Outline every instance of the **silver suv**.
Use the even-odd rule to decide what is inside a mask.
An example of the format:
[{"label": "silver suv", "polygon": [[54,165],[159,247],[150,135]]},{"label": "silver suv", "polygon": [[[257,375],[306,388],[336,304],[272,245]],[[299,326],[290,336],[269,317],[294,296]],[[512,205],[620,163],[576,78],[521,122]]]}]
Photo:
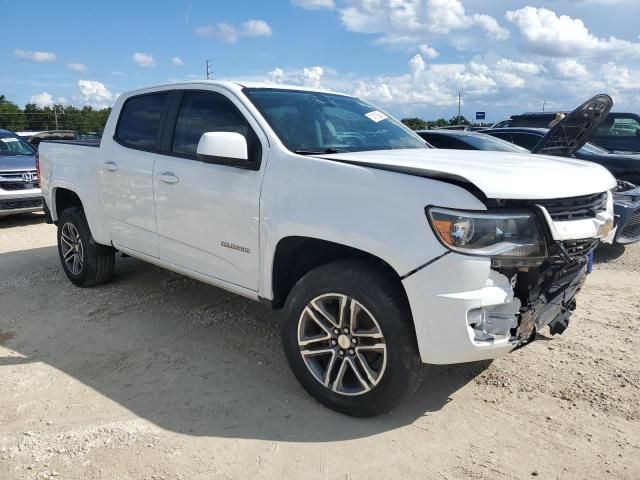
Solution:
[{"label": "silver suv", "polygon": [[36,172],[36,152],[33,147],[12,132],[0,129],[0,217],[13,214],[33,212],[42,209],[42,199],[38,176]]}]

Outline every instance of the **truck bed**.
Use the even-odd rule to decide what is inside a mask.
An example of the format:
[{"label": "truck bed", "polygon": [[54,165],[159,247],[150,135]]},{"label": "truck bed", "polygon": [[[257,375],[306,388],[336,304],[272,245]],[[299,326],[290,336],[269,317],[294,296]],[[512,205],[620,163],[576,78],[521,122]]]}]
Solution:
[{"label": "truck bed", "polygon": [[66,144],[82,146],[93,147],[99,147],[101,143],[101,139],[97,139],[95,140],[41,140],[40,144],[48,143],[61,144]]}]

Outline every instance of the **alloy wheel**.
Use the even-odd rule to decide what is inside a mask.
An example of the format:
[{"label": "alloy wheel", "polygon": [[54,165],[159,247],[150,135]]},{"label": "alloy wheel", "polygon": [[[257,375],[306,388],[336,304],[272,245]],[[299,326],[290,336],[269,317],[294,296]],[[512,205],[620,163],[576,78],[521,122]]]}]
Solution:
[{"label": "alloy wheel", "polygon": [[66,265],[68,270],[74,275],[78,275],[82,272],[84,254],[82,241],[79,233],[76,227],[71,223],[65,223],[62,228],[61,233],[61,247],[63,260]]},{"label": "alloy wheel", "polygon": [[315,379],[337,394],[351,396],[362,395],[372,390],[382,379],[386,368],[387,354],[385,339],[377,320],[363,305],[353,298],[343,294],[332,293],[319,296],[309,302],[302,312],[298,322],[297,336],[300,353],[306,366]]}]

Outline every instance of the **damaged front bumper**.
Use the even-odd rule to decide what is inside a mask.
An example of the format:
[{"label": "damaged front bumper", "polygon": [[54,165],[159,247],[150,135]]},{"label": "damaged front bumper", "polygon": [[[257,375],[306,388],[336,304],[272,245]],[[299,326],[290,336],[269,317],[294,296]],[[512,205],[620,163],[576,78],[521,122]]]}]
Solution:
[{"label": "damaged front bumper", "polygon": [[[532,340],[537,331],[548,325],[553,333],[561,333],[567,326],[571,313],[575,308],[575,297],[584,283],[588,268],[588,261],[575,265],[567,271],[549,266],[549,272],[501,272],[492,268],[489,261],[453,253],[447,255],[403,281],[412,311],[420,353],[424,363],[439,364],[461,363],[496,358]],[[484,277],[483,287],[454,292],[461,282],[470,288],[476,274]],[[450,274],[460,269],[467,273],[463,277]],[[424,291],[438,291],[437,295],[425,295]]]},{"label": "damaged front bumper", "polygon": [[449,252],[403,280],[413,317],[420,354],[424,363],[449,364],[496,358],[534,339],[540,329],[548,325],[552,334],[562,333],[569,323],[569,318],[576,305],[575,297],[583,285],[591,265],[592,253],[600,242],[611,242],[615,235],[612,196],[608,193],[589,201],[586,208],[580,205],[579,217],[574,210],[567,215],[564,203],[538,205],[548,225],[548,257],[542,264],[528,267],[507,265],[488,258]]}]

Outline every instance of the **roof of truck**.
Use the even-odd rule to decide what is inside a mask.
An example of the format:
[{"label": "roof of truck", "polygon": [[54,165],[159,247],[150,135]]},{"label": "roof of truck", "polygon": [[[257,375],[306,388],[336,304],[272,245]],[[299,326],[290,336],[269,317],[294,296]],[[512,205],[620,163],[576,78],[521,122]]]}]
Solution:
[{"label": "roof of truck", "polygon": [[192,80],[171,82],[153,85],[132,90],[125,92],[124,96],[129,96],[134,93],[152,90],[160,88],[174,87],[179,88],[189,85],[200,85],[220,86],[235,92],[239,92],[244,88],[269,89],[276,89],[295,90],[308,91],[320,93],[328,93],[342,95],[346,95],[341,93],[328,90],[297,85],[284,84],[273,82],[266,82],[219,80],[209,80],[203,79],[201,80]]}]

